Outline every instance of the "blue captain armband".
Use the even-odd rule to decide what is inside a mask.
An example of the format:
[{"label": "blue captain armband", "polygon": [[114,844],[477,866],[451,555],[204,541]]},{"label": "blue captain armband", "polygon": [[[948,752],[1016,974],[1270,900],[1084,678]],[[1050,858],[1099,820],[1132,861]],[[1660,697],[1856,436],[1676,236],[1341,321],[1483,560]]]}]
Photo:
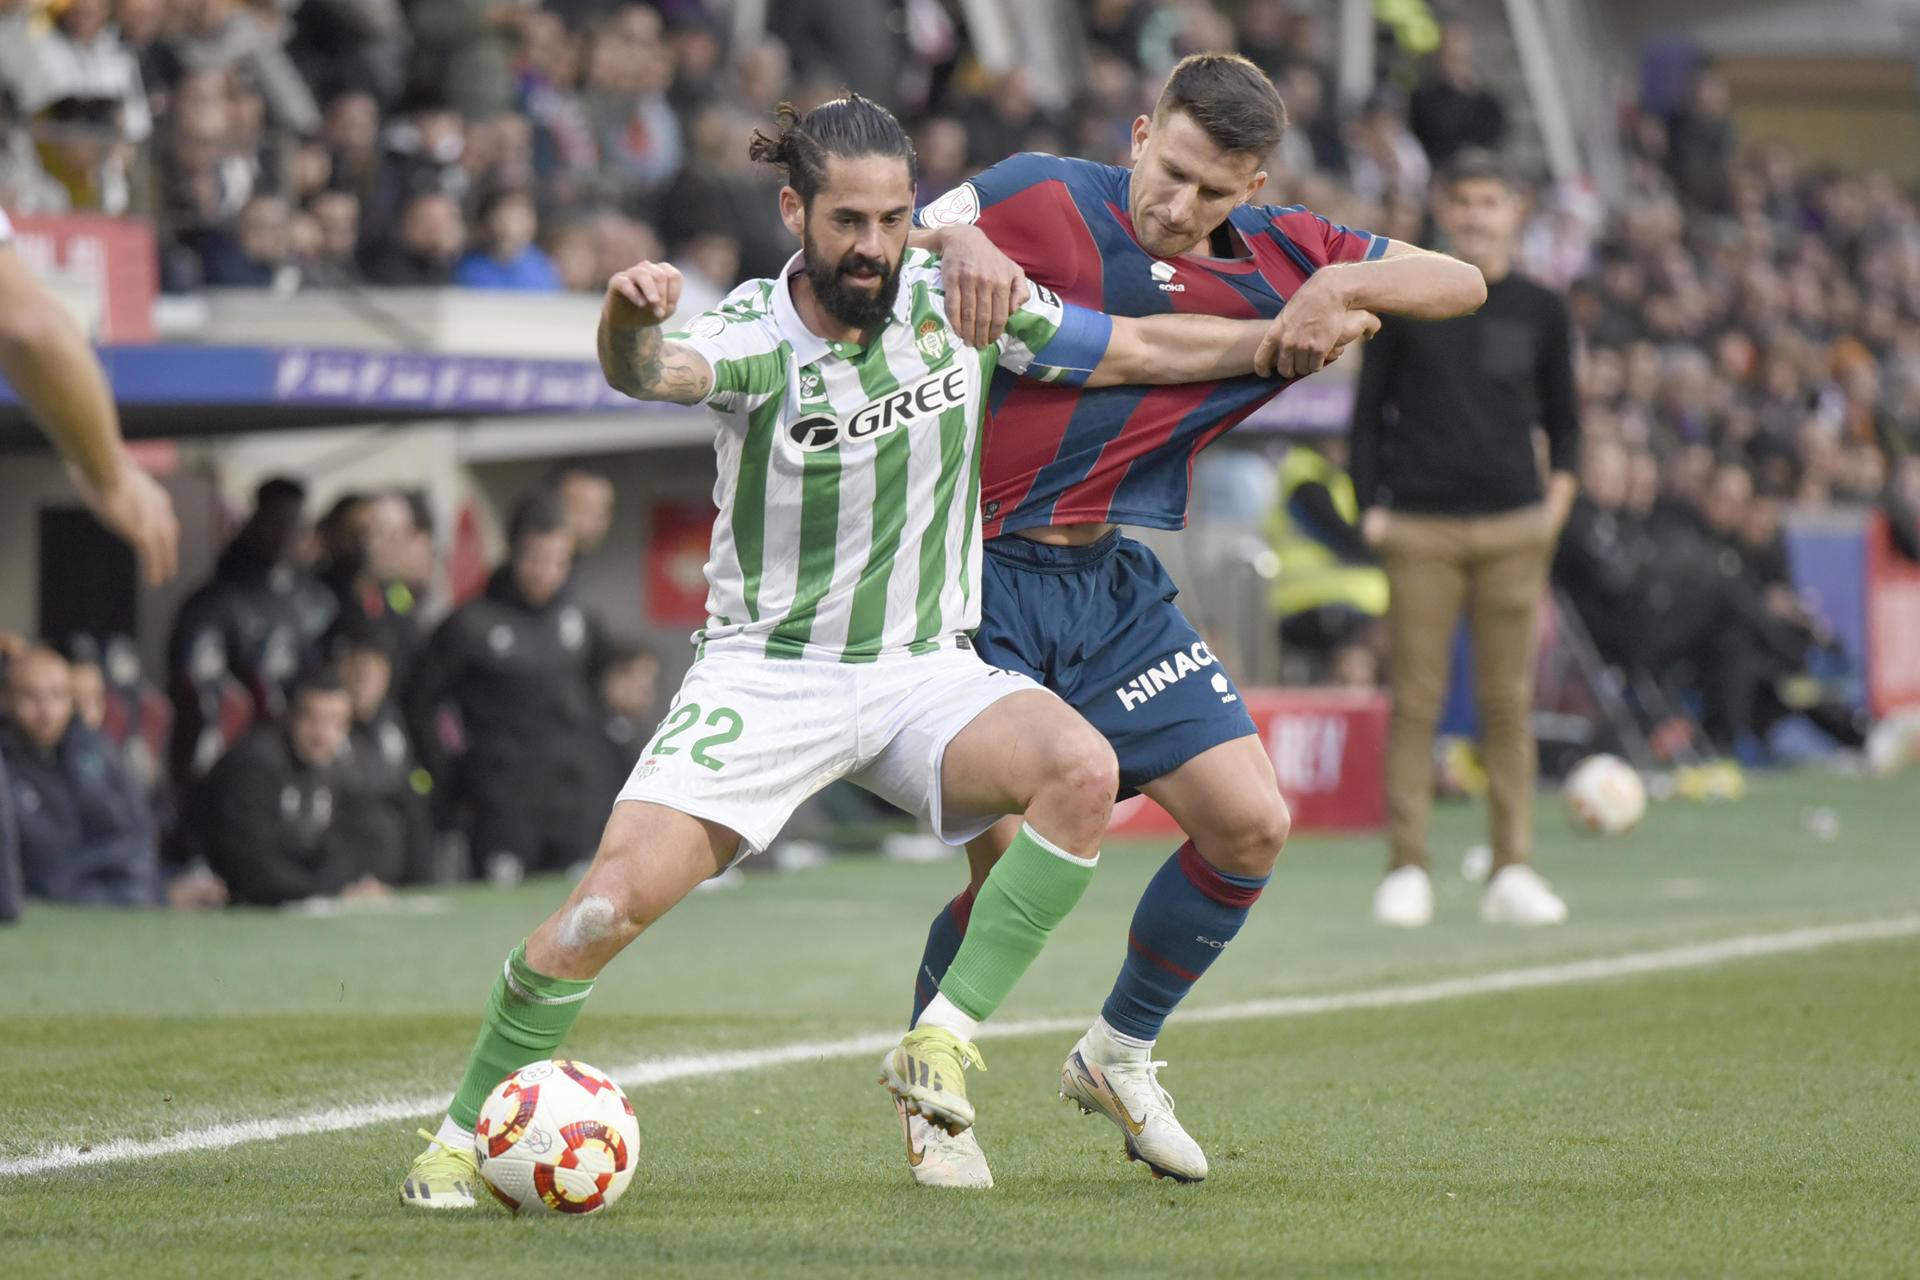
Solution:
[{"label": "blue captain armband", "polygon": [[1105,356],[1111,342],[1113,326],[1111,317],[1103,313],[1068,304],[1063,307],[1063,319],[1052,339],[1034,355],[1034,365],[1044,367],[1045,372],[1036,374],[1046,381],[1078,387],[1084,385],[1093,371]]}]

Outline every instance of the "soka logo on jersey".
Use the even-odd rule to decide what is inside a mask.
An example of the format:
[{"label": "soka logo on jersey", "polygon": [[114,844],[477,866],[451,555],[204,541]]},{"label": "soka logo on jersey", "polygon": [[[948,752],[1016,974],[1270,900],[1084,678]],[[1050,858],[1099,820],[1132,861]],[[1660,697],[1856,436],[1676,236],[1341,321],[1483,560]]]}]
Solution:
[{"label": "soka logo on jersey", "polygon": [[872,401],[846,418],[816,413],[799,419],[787,426],[789,438],[801,451],[814,452],[885,435],[909,423],[937,417],[948,410],[966,405],[969,388],[969,375],[964,365],[956,364],[947,369],[936,371],[878,400]]},{"label": "soka logo on jersey", "polygon": [[1177,269],[1172,263],[1156,260],[1149,266],[1150,274],[1160,290],[1171,293],[1186,291],[1186,285],[1173,282]]},{"label": "soka logo on jersey", "polygon": [[[1164,690],[1189,676],[1215,664],[1217,660],[1203,641],[1196,641],[1187,649],[1178,650],[1115,690],[1125,710],[1130,712]],[[1230,684],[1221,673],[1216,673],[1215,689],[1230,688]]]}]

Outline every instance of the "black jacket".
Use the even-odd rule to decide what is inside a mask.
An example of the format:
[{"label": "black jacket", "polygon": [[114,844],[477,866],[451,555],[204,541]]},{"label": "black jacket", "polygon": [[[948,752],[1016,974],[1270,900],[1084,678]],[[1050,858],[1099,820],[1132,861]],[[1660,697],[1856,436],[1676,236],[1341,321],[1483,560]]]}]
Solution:
[{"label": "black jacket", "polygon": [[333,893],[368,874],[392,884],[400,875],[392,853],[368,838],[366,826],[353,811],[344,761],[325,769],[313,769],[298,759],[284,730],[275,724],[257,727],[233,747],[198,785],[187,808],[189,847],[227,882],[234,904],[270,905]]},{"label": "black jacket", "polygon": [[1486,89],[1463,90],[1436,76],[1417,87],[1409,98],[1409,126],[1437,171],[1459,149],[1469,145],[1498,150],[1506,131],[1506,115],[1499,98]]},{"label": "black jacket", "polygon": [[350,752],[345,762],[347,800],[356,819],[382,851],[384,860],[400,867],[403,880],[417,883],[431,878],[434,837],[426,794],[413,785],[417,762],[401,718],[391,707],[385,707],[371,721],[354,724],[349,741]]},{"label": "black jacket", "polygon": [[169,682],[176,713],[172,736],[172,773],[181,788],[210,768],[226,744],[221,725],[223,706],[235,693],[255,719],[274,719],[283,711],[285,689],[317,652],[317,642],[333,620],[336,607],[331,593],[311,574],[277,565],[248,538],[240,537],[222,553],[215,575],[182,604],[169,640]]},{"label": "black jacket", "polygon": [[1366,344],[1353,414],[1350,469],[1361,509],[1379,505],[1421,515],[1472,516],[1505,513],[1539,502],[1543,496],[1532,436],[1536,425],[1548,434],[1551,470],[1573,472],[1578,458],[1578,413],[1572,369],[1569,320],[1560,297],[1540,284],[1511,273],[1489,284],[1487,303],[1476,313],[1435,322],[1385,316],[1379,333]]},{"label": "black jacket", "polygon": [[75,722],[51,752],[43,754],[13,729],[0,730],[0,754],[5,758],[11,808],[18,831],[20,867],[27,895],[68,903],[127,906],[154,905],[161,899],[157,835],[143,792],[108,738]]},{"label": "black jacket", "polygon": [[1623,512],[1600,509],[1584,493],[1575,498],[1554,555],[1553,582],[1565,595],[1606,661],[1624,666],[1637,664],[1652,563],[1659,552],[1656,543],[1645,533],[1639,522]]},{"label": "black jacket", "polygon": [[[485,592],[450,615],[431,636],[406,697],[406,715],[414,746],[435,780],[436,794],[452,780],[458,793],[472,795],[503,787],[525,792],[562,784],[592,786],[602,774],[597,702],[588,677],[596,630],[588,613],[564,590],[540,607],[525,601],[504,566],[493,575]],[[464,749],[456,769],[439,717],[447,706],[457,710]]]}]

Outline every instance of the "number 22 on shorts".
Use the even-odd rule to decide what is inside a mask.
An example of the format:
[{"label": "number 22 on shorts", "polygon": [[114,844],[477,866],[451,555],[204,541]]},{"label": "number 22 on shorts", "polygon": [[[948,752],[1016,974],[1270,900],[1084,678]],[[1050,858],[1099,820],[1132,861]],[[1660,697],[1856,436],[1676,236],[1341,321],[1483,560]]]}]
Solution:
[{"label": "number 22 on shorts", "polygon": [[732,742],[740,737],[744,723],[737,712],[727,707],[714,708],[702,721],[700,705],[688,701],[672,709],[664,722],[660,733],[646,752],[650,756],[664,756],[678,753],[682,748],[672,741],[698,722],[717,731],[696,739],[691,745],[690,754],[694,762],[710,770],[719,771],[726,762],[710,754],[710,750]]}]

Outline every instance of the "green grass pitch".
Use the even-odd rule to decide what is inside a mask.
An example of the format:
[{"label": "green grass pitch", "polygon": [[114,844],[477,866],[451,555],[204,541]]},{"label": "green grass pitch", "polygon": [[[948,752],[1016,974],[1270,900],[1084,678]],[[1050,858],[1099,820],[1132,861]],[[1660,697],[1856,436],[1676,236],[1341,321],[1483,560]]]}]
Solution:
[{"label": "green grass pitch", "polygon": [[[443,1220],[402,1210],[396,1188],[426,1118],[0,1178],[0,1275],[116,1277],[957,1276],[1920,1276],[1920,931],[1905,936],[1413,1005],[1172,1024],[1161,1042],[1165,1082],[1214,1165],[1205,1185],[1177,1188],[1124,1161],[1116,1133],[1055,1097],[1055,1072],[1075,1032],[990,1039],[973,1089],[998,1186],[988,1193],[933,1193],[907,1180],[892,1110],[872,1075],[878,1052],[634,1087],[643,1138],[640,1172],[624,1201],[593,1220],[513,1219],[491,1207]],[[200,919],[39,909],[0,937],[0,1165],[39,1152],[432,1095],[452,1088],[499,958],[562,894],[551,882],[444,894],[432,913],[327,918],[240,912]],[[1618,842],[1576,838],[1543,802],[1538,863],[1574,908],[1566,927],[1523,932],[1482,927],[1457,862],[1479,823],[1469,808],[1439,814],[1436,924],[1419,932],[1380,931],[1365,918],[1381,859],[1377,841],[1297,840],[1249,925],[1190,1000],[1195,1009],[1271,997],[1352,993],[1920,912],[1920,780],[1868,782],[1807,775],[1766,781],[1739,805],[1658,805],[1641,830]],[[926,922],[961,870],[850,860],[692,898],[619,960],[597,988],[568,1050],[605,1068],[703,1050],[751,1049],[881,1032],[901,1024]],[[1093,1016],[1117,966],[1132,903],[1164,849],[1120,846],[998,1021]],[[1822,841],[1802,821],[1811,805],[1839,813],[1839,837]]]}]

